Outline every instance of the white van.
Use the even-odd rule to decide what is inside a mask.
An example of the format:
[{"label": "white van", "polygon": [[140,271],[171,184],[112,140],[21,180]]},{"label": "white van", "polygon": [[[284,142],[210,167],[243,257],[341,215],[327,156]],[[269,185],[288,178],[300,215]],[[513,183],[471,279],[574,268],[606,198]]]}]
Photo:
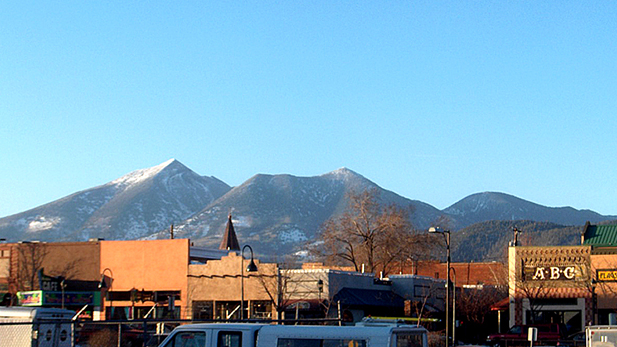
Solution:
[{"label": "white van", "polygon": [[72,347],[72,324],[69,322],[76,312],[67,310],[51,308],[29,307],[2,307],[0,310],[0,346],[23,347]]},{"label": "white van", "polygon": [[229,324],[225,323],[201,324],[191,324],[178,327],[163,341],[159,347],[424,347],[428,346],[427,332],[425,328],[400,324],[371,323],[366,321],[355,326],[317,326],[295,325],[278,325],[245,323]]},{"label": "white van", "polygon": [[586,347],[615,347],[617,344],[617,325],[605,325],[599,326],[586,326]]}]

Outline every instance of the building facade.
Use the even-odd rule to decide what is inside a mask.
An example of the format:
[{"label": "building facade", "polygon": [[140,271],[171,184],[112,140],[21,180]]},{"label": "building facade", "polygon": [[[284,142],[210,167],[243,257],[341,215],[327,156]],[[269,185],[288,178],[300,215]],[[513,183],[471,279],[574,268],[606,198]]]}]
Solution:
[{"label": "building facade", "polygon": [[617,225],[591,225],[587,223],[582,231],[580,245],[572,246],[519,246],[515,241],[508,248],[509,288],[509,320],[510,326],[517,324],[548,323],[564,324],[571,332],[582,331],[586,325],[617,323]]}]

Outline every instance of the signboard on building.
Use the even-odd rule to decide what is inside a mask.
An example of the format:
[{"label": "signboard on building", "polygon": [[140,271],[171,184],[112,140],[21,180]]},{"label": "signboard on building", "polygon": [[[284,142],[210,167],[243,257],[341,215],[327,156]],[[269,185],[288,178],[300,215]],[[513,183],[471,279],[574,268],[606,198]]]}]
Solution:
[{"label": "signboard on building", "polygon": [[583,271],[581,265],[530,265],[526,264],[524,267],[523,281],[571,281],[584,280]]},{"label": "signboard on building", "polygon": [[100,292],[65,292],[64,294],[60,292],[32,291],[28,291],[26,292],[18,292],[17,295],[20,306],[60,306],[64,304],[66,306],[83,306],[87,304],[95,306],[100,306]]},{"label": "signboard on building", "polygon": [[19,302],[20,306],[42,306],[43,300],[42,295],[42,291],[31,291],[29,292],[18,292],[17,295]]},{"label": "signboard on building", "polygon": [[617,282],[617,269],[598,269],[596,272],[596,277],[599,282]]}]

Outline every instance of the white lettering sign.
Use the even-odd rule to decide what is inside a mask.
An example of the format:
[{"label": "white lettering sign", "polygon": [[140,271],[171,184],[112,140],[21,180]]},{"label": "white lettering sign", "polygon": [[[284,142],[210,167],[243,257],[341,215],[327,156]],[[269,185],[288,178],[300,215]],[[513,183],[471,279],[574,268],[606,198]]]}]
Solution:
[{"label": "white lettering sign", "polygon": [[545,279],[544,272],[544,267],[537,267],[535,273],[533,277],[533,280],[543,280]]},{"label": "white lettering sign", "polygon": [[549,280],[553,281],[564,280],[571,280],[575,279],[577,272],[575,266],[551,266],[547,267],[527,267],[525,271],[529,275],[531,275],[531,279],[537,281]]}]

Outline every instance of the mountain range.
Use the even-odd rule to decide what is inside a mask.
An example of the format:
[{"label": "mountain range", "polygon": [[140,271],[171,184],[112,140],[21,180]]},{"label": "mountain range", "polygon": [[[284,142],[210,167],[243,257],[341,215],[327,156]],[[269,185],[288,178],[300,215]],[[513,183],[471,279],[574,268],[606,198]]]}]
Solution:
[{"label": "mountain range", "polygon": [[[106,184],[78,192],[36,208],[0,219],[0,237],[10,242],[30,240],[51,241],[83,241],[93,238],[112,240],[151,239],[170,238],[170,225],[174,225],[175,237],[190,238],[197,246],[218,247],[229,213],[233,216],[234,226],[241,244],[250,244],[257,254],[264,256],[279,257],[302,251],[307,243],[314,239],[319,228],[326,220],[343,212],[347,205],[347,193],[373,189],[379,192],[381,202],[412,209],[411,221],[417,229],[425,229],[441,218],[447,220],[456,240],[465,235],[473,235],[479,244],[492,238],[487,234],[483,236],[473,232],[473,225],[490,221],[514,221],[523,220],[552,223],[550,229],[557,229],[562,226],[581,226],[587,221],[594,223],[616,219],[616,216],[605,216],[589,210],[579,210],[569,207],[546,207],[504,193],[486,192],[471,195],[442,210],[420,201],[406,198],[384,189],[354,171],[343,168],[314,177],[299,177],[286,174],[276,175],[257,174],[238,186],[232,187],[215,177],[201,176],[176,160],[172,159],[154,167],[134,171]],[[460,261],[479,259],[477,255],[462,252]],[[482,228],[485,233],[503,233],[507,231]]]}]

